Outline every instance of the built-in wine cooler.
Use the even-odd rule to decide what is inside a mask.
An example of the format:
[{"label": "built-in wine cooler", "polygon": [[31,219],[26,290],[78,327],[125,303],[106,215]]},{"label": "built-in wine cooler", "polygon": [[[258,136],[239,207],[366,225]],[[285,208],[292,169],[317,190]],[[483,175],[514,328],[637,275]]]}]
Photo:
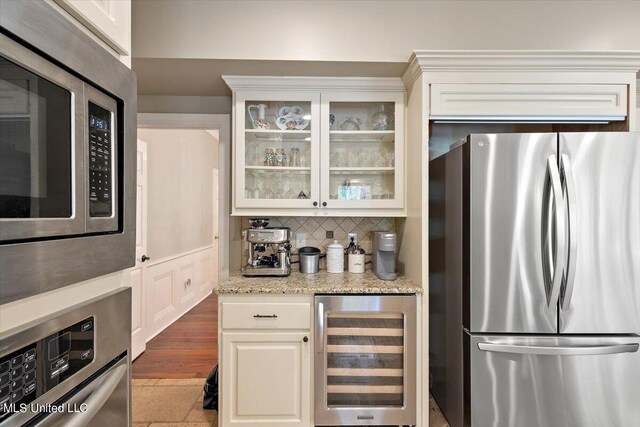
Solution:
[{"label": "built-in wine cooler", "polygon": [[359,425],[416,425],[416,299],[414,295],[317,295],[315,299],[316,331],[315,356],[315,425],[320,426]]}]

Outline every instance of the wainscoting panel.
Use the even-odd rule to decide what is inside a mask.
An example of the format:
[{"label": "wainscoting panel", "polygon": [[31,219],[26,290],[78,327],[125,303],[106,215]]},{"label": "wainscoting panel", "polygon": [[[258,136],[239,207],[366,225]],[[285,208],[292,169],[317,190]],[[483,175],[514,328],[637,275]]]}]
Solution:
[{"label": "wainscoting panel", "polygon": [[196,261],[195,274],[195,287],[199,301],[211,293],[213,288],[212,275],[213,264],[212,263],[212,257],[207,254]]},{"label": "wainscoting panel", "polygon": [[176,298],[174,296],[175,272],[171,270],[167,270],[168,265],[164,264],[158,269],[166,271],[159,271],[160,274],[150,274],[152,282],[150,284],[153,303],[151,305],[152,308],[150,321],[154,324],[162,322],[163,317],[171,316],[177,309],[175,305]]},{"label": "wainscoting panel", "polygon": [[196,305],[211,293],[214,285],[211,279],[214,275],[212,259],[213,246],[208,246],[203,248],[156,261],[146,266],[145,281],[147,298],[146,333],[146,341],[148,341],[163,330]]},{"label": "wainscoting panel", "polygon": [[177,288],[180,293],[181,290],[180,301],[180,305],[186,306],[195,299],[196,294],[195,290],[194,271],[194,262],[184,265],[180,268],[181,272],[180,279]]}]

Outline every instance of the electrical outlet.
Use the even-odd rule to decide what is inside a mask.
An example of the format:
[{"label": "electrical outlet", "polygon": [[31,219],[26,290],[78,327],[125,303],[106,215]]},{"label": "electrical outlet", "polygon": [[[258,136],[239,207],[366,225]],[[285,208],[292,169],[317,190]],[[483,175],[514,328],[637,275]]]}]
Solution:
[{"label": "electrical outlet", "polygon": [[334,237],[334,231],[326,231],[325,236],[326,239],[333,239]]},{"label": "electrical outlet", "polygon": [[347,244],[348,246],[353,238],[354,245],[356,245],[358,244],[358,240],[357,233],[353,232],[349,233],[347,233]]},{"label": "electrical outlet", "polygon": [[306,246],[307,236],[307,234],[302,232],[297,232],[296,235],[296,248],[298,248],[298,249]]}]

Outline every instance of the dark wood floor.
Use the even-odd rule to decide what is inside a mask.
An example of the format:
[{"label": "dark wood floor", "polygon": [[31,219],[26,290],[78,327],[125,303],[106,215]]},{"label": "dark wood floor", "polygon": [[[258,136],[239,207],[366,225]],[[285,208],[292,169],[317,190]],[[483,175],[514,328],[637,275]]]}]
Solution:
[{"label": "dark wood floor", "polygon": [[217,332],[218,328],[217,295],[212,294],[166,329],[147,343],[146,349],[133,363],[133,378],[139,379],[150,378],[202,378],[207,376],[218,360],[217,347],[218,343]]}]

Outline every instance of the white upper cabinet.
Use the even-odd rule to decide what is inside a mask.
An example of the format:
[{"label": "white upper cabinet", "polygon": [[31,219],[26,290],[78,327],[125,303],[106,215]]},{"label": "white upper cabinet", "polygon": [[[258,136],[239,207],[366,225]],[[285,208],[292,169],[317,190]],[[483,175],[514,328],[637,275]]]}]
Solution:
[{"label": "white upper cabinet", "polygon": [[250,90],[236,93],[235,130],[235,178],[236,190],[234,207],[240,209],[277,209],[282,207],[308,209],[318,206],[320,182],[319,168],[320,142],[319,103],[321,95],[317,92],[293,91],[285,92]]},{"label": "white upper cabinet", "polygon": [[234,92],[233,147],[233,215],[364,216],[405,216],[405,159],[404,122],[405,100],[404,86],[399,78],[288,78],[223,76]]},{"label": "white upper cabinet", "polygon": [[131,50],[131,0],[53,0],[60,6],[94,34],[121,55],[128,56]]},{"label": "white upper cabinet", "polygon": [[581,85],[576,84],[431,84],[431,116],[435,118],[481,117],[486,116],[513,117],[541,117],[595,118],[600,117],[623,121],[627,114],[627,86],[623,84],[612,85],[602,84]]},{"label": "white upper cabinet", "polygon": [[329,124],[321,127],[322,140],[321,163],[321,197],[323,207],[334,209],[402,209],[404,205],[404,93],[333,92],[322,92],[321,123]]}]

